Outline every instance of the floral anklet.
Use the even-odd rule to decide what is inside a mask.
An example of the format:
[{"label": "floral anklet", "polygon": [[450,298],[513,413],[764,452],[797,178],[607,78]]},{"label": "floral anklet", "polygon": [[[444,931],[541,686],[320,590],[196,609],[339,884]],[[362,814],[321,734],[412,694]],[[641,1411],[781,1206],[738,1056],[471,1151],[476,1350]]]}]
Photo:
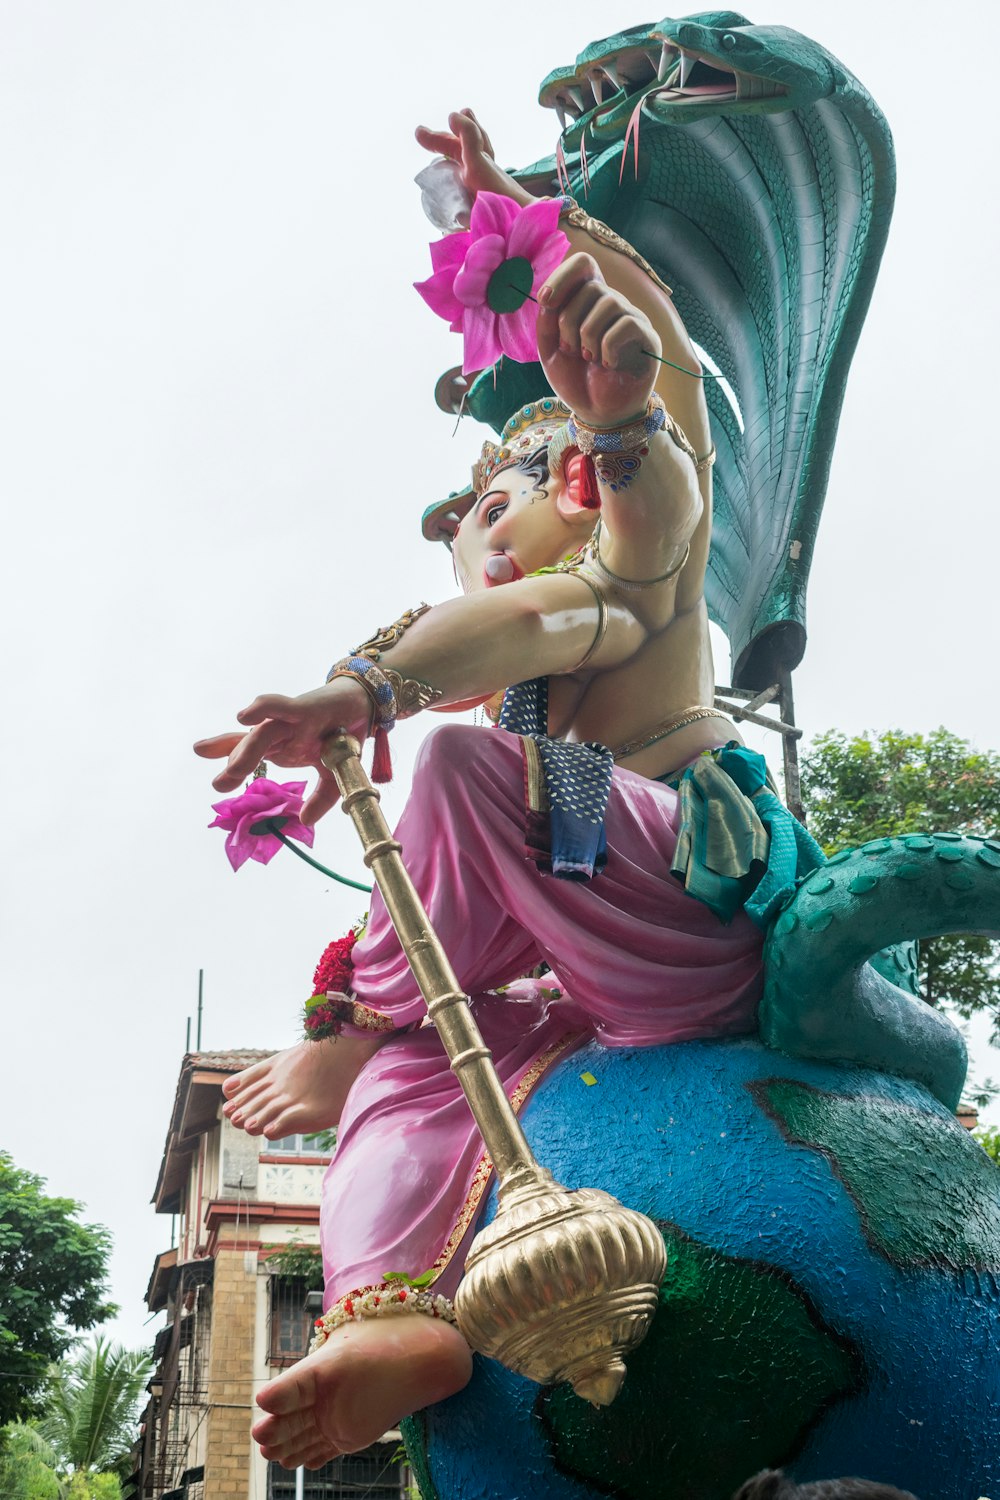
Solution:
[{"label": "floral anklet", "polygon": [[347,997],[354,966],[351,955],[359,933],[364,930],[364,920],[343,937],[332,941],[323,952],[314,974],[312,996],[306,1001],[304,1019],[305,1037],[310,1040],[320,1040],[339,1034],[343,1024],[351,1019],[349,1012],[351,1007]]},{"label": "floral anklet", "polygon": [[428,1291],[382,1283],[347,1294],[331,1307],[315,1324],[315,1333],[308,1352],[313,1353],[324,1345],[335,1330],[349,1322],[360,1322],[373,1318],[403,1314],[419,1313],[454,1324],[456,1319],[452,1301],[441,1295],[433,1295]]},{"label": "floral anklet", "polygon": [[367,1032],[389,1032],[398,1029],[393,1020],[354,998],[351,987],[354,968],[352,954],[356,942],[364,933],[367,922],[367,913],[347,935],[331,942],[324,951],[313,977],[313,994],[306,1002],[304,1010],[304,1035],[306,1040],[319,1041],[340,1035],[345,1024]]}]

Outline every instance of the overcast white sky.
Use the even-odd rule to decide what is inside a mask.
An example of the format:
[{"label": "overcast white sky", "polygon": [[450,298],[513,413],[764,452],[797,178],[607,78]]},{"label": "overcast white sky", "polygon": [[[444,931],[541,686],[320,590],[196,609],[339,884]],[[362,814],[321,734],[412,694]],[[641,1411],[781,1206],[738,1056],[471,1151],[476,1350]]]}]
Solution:
[{"label": "overcast white sky", "polygon": [[[472,103],[508,165],[530,162],[554,146],[557,122],[535,103],[539,79],[592,40],[653,16],[610,0],[558,7],[513,0],[504,9],[384,0],[347,33],[332,2],[235,0],[5,0],[0,6],[0,327],[0,457],[6,533],[2,684],[7,744],[3,889],[3,1067],[0,1143],[115,1233],[116,1335],[144,1342],[142,1291],[171,1226],[149,1209],[200,966],[206,970],[205,1048],[278,1047],[293,1039],[317,954],[364,906],[287,855],[232,876],[210,821],[210,777],[188,748],[261,690],[298,691],[316,682],[334,657],[409,604],[453,591],[446,554],[419,539],[420,510],[461,481],[484,433],[468,422],[455,438],[431,397],[436,376],[459,359],[459,345],[410,288],[427,270],[428,227],[410,180],[424,162],[411,130]],[[1000,44],[1000,9],[982,0],[961,7],[961,56],[954,54],[940,2],[781,0],[753,18],[798,27],[843,58],[878,98],[896,133],[900,181],[894,229],[850,382],[812,578],[809,651],[795,679],[799,720],[809,731],[947,727],[984,747],[1000,746],[1000,700],[993,689],[997,533],[994,478],[997,201],[994,178],[995,104],[987,73]],[[352,831],[338,813],[320,827],[316,856],[352,874],[362,870]],[[422,720],[396,732],[397,783],[385,801],[398,811]]]}]

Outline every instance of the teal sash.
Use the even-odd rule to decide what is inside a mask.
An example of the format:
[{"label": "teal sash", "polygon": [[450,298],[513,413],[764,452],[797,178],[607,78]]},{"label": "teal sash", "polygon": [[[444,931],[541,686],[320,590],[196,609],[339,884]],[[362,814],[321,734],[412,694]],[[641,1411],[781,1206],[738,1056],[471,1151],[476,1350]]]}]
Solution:
[{"label": "teal sash", "polygon": [[722,748],[705,752],[679,776],[668,780],[680,795],[680,824],[672,871],[691,895],[708,906],[727,924],[741,907],[761,929],[767,929],[793,894],[799,880],[826,861],[820,846],[779,800],[771,784],[763,756],[733,742]]}]

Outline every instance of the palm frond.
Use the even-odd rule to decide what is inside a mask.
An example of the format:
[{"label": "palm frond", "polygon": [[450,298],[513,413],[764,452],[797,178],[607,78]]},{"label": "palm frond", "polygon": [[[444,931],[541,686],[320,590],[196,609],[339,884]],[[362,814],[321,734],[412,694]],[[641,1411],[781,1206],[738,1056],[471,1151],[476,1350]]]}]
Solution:
[{"label": "palm frond", "polygon": [[47,1410],[38,1427],[66,1466],[86,1470],[109,1469],[132,1442],[137,1403],[149,1375],[151,1363],[145,1352],[128,1350],[99,1337],[74,1359],[68,1360],[55,1370],[48,1394]]}]

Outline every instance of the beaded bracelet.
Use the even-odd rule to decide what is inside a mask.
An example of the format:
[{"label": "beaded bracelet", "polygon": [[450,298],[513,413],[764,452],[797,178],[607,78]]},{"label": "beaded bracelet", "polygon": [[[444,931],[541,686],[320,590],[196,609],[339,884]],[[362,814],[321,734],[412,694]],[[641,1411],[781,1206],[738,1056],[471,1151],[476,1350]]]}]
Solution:
[{"label": "beaded bracelet", "polygon": [[582,469],[580,481],[580,503],[587,508],[597,508],[600,504],[597,482],[599,478],[614,494],[626,490],[638,474],[643,457],[647,455],[649,442],[656,432],[673,425],[662,400],[655,391],[649,398],[646,411],[613,428],[603,429],[590,426],[572,414],[567,424],[567,440],[582,454]]},{"label": "beaded bracelet", "polygon": [[315,1322],[315,1332],[308,1352],[313,1353],[324,1345],[335,1330],[349,1322],[358,1322],[377,1317],[414,1313],[430,1316],[452,1324],[457,1323],[452,1301],[441,1295],[433,1295],[428,1291],[382,1283],[345,1295]]},{"label": "beaded bracelet", "polygon": [[415,609],[406,611],[394,624],[379,631],[347,657],[335,663],[327,675],[327,684],[339,677],[348,676],[359,682],[368,695],[373,707],[372,727],[375,744],[372,779],[380,784],[391,780],[392,769],[388,743],[388,734],[400,718],[406,718],[428,707],[443,696],[441,691],[417,679],[409,679],[384,665],[384,652],[396,644],[412,623],[428,611],[429,605],[422,604]]},{"label": "beaded bracelet", "polygon": [[358,681],[369,696],[374,710],[373,727],[380,727],[388,731],[394,727],[398,716],[398,703],[395,691],[385,672],[367,655],[352,655],[336,663],[331,669],[327,679],[328,683],[338,677],[349,676]]},{"label": "beaded bracelet", "polygon": [[663,399],[655,391],[650,398],[645,411],[615,427],[607,429],[592,427],[584,423],[575,415],[571,416],[567,425],[571,442],[585,455],[630,453],[643,450],[653,435],[669,423],[669,419]]}]

